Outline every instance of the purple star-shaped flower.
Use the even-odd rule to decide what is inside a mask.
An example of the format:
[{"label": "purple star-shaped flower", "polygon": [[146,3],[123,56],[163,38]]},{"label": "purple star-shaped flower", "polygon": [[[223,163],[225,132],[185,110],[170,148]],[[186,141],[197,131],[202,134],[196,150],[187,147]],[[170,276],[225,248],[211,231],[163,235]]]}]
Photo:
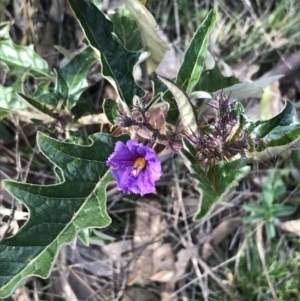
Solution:
[{"label": "purple star-shaped flower", "polygon": [[152,193],[156,191],[155,186],[155,182],[160,178],[162,173],[161,168],[161,164],[157,159],[154,150],[133,140],[128,140],[126,145],[120,141],[116,143],[114,151],[108,159],[106,163],[107,166],[112,167],[112,173],[117,183],[117,187],[127,194],[131,192],[137,194],[143,195],[148,193]]}]

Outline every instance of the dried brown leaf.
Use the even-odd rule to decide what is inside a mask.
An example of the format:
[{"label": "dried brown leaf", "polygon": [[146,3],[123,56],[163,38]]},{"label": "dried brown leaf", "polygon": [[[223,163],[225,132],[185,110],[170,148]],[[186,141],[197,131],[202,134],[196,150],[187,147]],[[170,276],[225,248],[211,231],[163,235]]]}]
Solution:
[{"label": "dried brown leaf", "polygon": [[238,227],[242,225],[242,219],[239,217],[235,217],[237,218],[232,218],[225,220],[218,225],[206,239],[205,237],[205,242],[202,249],[202,258],[206,259],[210,257],[212,254],[214,250],[213,246],[217,246],[220,243],[228,236],[234,232]]},{"label": "dried brown leaf", "polygon": [[167,224],[165,219],[162,214],[160,203],[154,201],[150,201],[145,204],[141,203],[136,209],[136,217],[134,237],[133,241],[138,259],[134,261],[131,267],[131,272],[128,281],[128,285],[138,284],[145,285],[151,283],[152,280],[164,282],[168,281],[174,275],[174,262],[172,250],[170,245],[163,242],[163,238],[168,234],[166,230],[167,228]]},{"label": "dried brown leaf", "polygon": [[87,277],[87,275],[81,273],[75,270],[70,270],[68,280],[72,289],[79,300],[87,300],[87,299],[91,301],[101,301],[103,300],[99,294],[95,291],[92,288],[86,281]]},{"label": "dried brown leaf", "polygon": [[281,229],[295,235],[300,236],[300,219],[298,220],[293,220],[284,222],[280,222],[280,221],[276,223]]}]

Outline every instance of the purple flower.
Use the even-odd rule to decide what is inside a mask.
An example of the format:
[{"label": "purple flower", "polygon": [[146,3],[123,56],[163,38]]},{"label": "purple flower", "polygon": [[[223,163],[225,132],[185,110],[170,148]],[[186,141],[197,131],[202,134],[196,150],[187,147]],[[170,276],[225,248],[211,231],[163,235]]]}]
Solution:
[{"label": "purple flower", "polygon": [[133,140],[128,140],[126,145],[120,141],[116,143],[114,151],[108,159],[106,165],[112,167],[112,173],[117,183],[118,188],[127,194],[131,192],[133,193],[142,195],[155,192],[155,183],[160,177],[162,173],[161,168],[161,163],[156,158],[154,150]]}]

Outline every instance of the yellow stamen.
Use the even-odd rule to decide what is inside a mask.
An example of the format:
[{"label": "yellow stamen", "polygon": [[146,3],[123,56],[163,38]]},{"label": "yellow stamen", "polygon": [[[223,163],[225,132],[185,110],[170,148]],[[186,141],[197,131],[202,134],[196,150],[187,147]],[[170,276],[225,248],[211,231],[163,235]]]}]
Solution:
[{"label": "yellow stamen", "polygon": [[134,162],[134,169],[132,170],[132,174],[136,177],[138,176],[141,171],[145,168],[146,164],[146,162],[144,158],[142,157],[138,157]]},{"label": "yellow stamen", "polygon": [[144,169],[145,165],[146,167],[146,162],[144,158],[142,157],[138,157],[134,162],[134,168],[138,168],[140,170]]}]

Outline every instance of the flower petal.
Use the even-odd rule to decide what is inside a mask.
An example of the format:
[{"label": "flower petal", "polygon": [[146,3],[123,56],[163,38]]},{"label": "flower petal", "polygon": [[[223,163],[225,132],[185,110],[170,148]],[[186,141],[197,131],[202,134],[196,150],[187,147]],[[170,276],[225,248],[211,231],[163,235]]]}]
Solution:
[{"label": "flower petal", "polygon": [[[160,177],[162,173],[161,168],[161,163],[157,159],[154,150],[133,140],[128,140],[126,145],[120,141],[116,143],[114,152],[107,161],[107,165],[113,168],[112,173],[117,183],[117,187],[127,194],[131,192],[137,194],[143,195],[148,193],[152,193],[156,191],[155,187],[155,183]],[[145,158],[146,163],[145,167],[137,171],[135,164],[137,158]]]},{"label": "flower petal", "polygon": [[106,163],[108,166],[117,168],[122,168],[132,166],[136,158],[136,155],[130,151],[126,145],[123,142],[119,141],[116,144],[114,152],[108,159]]}]

